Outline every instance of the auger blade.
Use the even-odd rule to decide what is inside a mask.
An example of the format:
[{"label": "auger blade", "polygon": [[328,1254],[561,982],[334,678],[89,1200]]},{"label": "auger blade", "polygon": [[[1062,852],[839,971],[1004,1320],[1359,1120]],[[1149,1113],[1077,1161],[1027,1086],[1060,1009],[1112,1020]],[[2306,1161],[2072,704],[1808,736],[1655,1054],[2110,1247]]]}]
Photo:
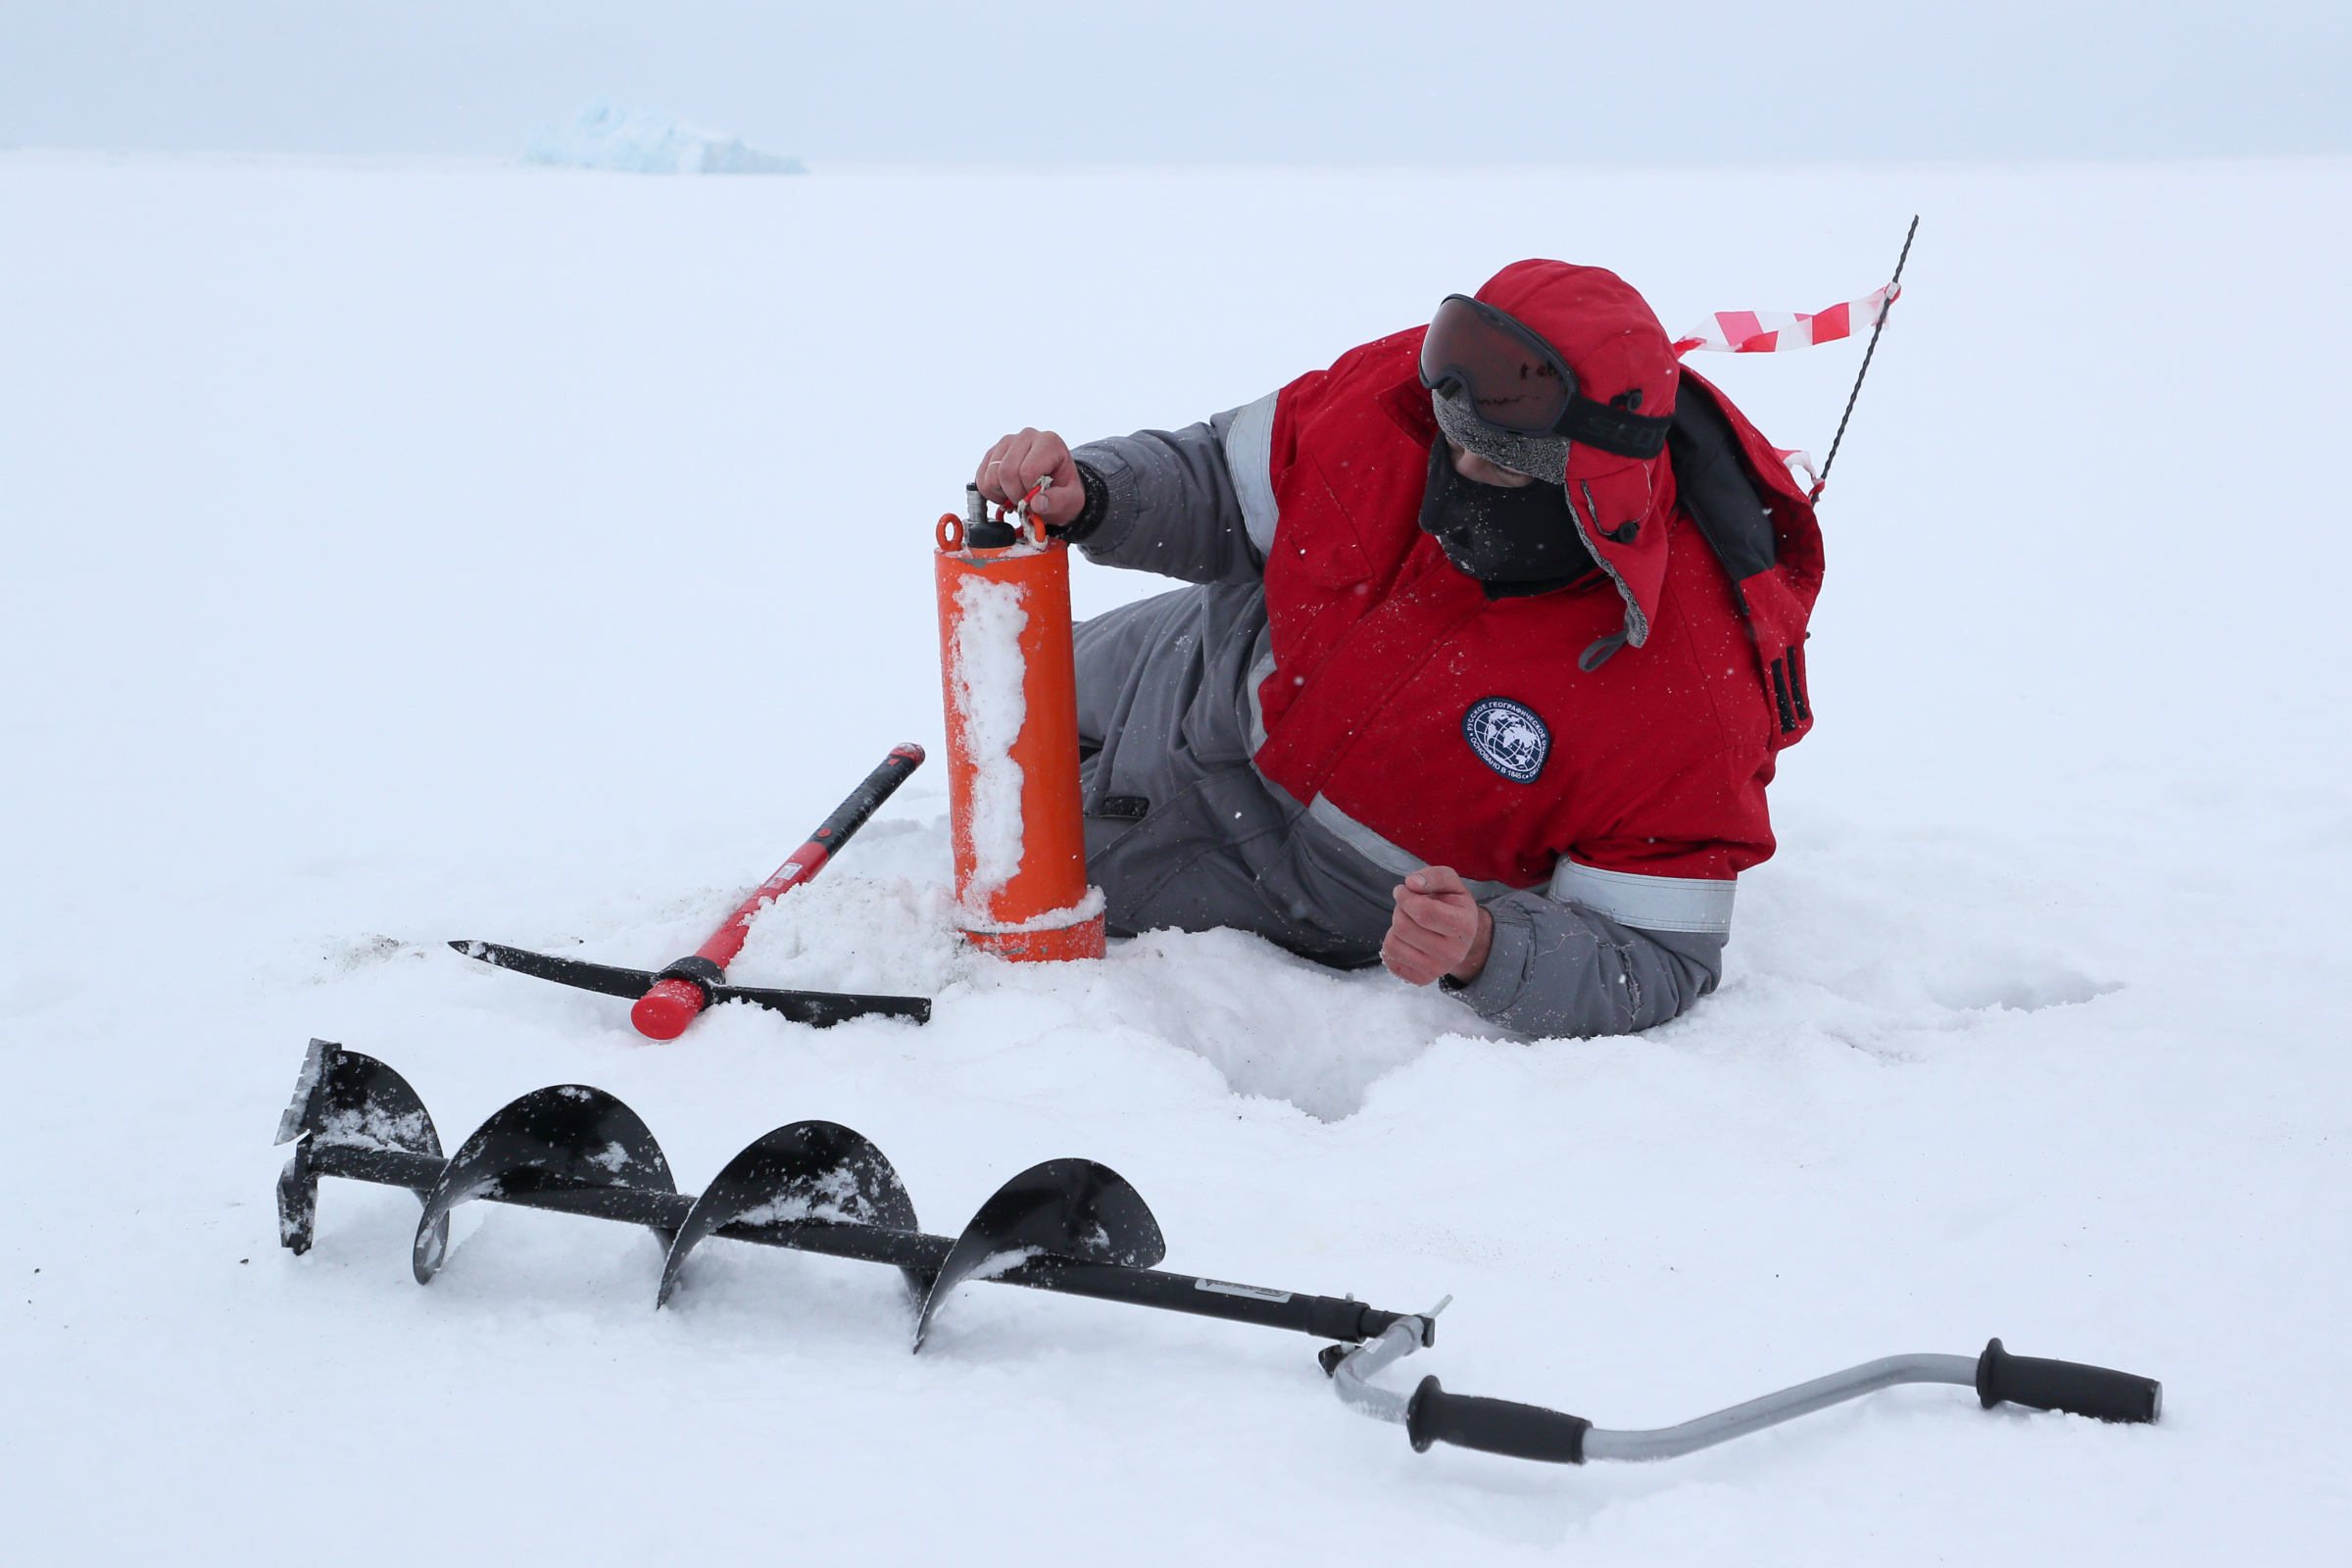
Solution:
[{"label": "auger blade", "polygon": [[670,1246],[656,1304],[664,1306],[678,1285],[686,1256],[703,1239],[726,1226],[750,1227],[781,1238],[802,1228],[847,1223],[919,1233],[915,1210],[896,1170],[876,1147],[853,1130],[827,1121],[803,1121],[772,1130],[739,1152],[697,1199]]},{"label": "auger blade", "polygon": [[[313,1038],[292,1100],[281,1118],[275,1143],[300,1142],[276,1183],[281,1244],[299,1255],[309,1250],[315,1235],[318,1152],[331,1149],[337,1152],[337,1174],[368,1177],[371,1153],[403,1153],[440,1159],[442,1152],[435,1127],[419,1097],[399,1073],[382,1062],[330,1042]],[[445,1244],[445,1217],[438,1226]]]},{"label": "auger blade", "polygon": [[1001,1272],[1034,1256],[1045,1255],[1142,1269],[1153,1268],[1165,1255],[1165,1244],[1155,1219],[1134,1188],[1109,1167],[1080,1157],[1045,1161],[1013,1177],[985,1201],[950,1250],[921,1306],[910,1349],[920,1351],[934,1316],[956,1287],[968,1278]]},{"label": "auger blade", "polygon": [[[427,1198],[413,1250],[413,1268],[418,1283],[429,1283],[446,1257],[447,1213],[459,1204],[485,1196],[534,1195],[533,1206],[564,1208],[645,1222],[668,1245],[677,1200],[673,1178],[658,1144],[637,1114],[612,1095],[583,1085],[559,1085],[528,1093],[493,1114],[456,1151]],[[632,1194],[657,1195],[667,1201],[629,1201]],[[561,1201],[565,1195],[578,1195],[578,1202]]]}]

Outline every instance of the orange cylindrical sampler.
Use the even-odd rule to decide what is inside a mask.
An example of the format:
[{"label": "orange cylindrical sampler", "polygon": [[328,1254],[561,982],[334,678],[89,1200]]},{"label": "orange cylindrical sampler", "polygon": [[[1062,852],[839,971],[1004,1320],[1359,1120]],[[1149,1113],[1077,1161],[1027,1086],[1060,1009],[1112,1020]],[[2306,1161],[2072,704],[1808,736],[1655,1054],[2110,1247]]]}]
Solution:
[{"label": "orange cylindrical sampler", "polygon": [[1067,548],[1025,517],[1013,543],[1002,549],[970,546],[963,520],[948,514],[938,522],[935,575],[940,622],[957,922],[971,944],[1010,959],[1043,960],[1103,956],[1106,935],[1101,896],[1087,885],[1080,779]]}]

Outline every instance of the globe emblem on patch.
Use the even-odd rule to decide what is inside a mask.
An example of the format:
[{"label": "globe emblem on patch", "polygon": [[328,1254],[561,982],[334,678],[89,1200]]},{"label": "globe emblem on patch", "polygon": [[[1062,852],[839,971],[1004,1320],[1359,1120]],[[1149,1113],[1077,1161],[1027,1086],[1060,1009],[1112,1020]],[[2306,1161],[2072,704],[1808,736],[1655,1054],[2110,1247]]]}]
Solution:
[{"label": "globe emblem on patch", "polygon": [[1540,715],[1522,703],[1499,697],[1481,700],[1469,708],[1462,722],[1466,741],[1482,761],[1505,778],[1520,784],[1532,783],[1542,770],[1548,752],[1549,734]]}]

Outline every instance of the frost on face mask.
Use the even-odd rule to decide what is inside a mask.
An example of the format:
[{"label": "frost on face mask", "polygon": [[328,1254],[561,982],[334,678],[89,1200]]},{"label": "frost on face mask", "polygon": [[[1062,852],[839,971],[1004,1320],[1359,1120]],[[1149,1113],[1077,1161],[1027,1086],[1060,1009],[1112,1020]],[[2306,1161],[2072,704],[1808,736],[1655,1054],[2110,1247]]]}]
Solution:
[{"label": "frost on face mask", "polygon": [[987,917],[992,899],[1020,868],[1023,857],[1022,769],[1009,753],[1026,719],[1025,662],[1018,639],[1030,620],[1019,585],[992,582],[976,574],[966,576],[956,589],[957,615],[953,647],[953,696],[973,771],[967,813],[973,858],[972,876],[964,897],[973,913]]}]

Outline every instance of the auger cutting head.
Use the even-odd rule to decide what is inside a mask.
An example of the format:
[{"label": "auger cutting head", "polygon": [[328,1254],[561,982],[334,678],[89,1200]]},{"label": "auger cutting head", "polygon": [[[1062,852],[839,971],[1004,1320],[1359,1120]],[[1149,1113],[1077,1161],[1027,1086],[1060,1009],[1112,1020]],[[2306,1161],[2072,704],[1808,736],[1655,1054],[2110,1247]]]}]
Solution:
[{"label": "auger cutting head", "polygon": [[914,1301],[912,1343],[917,1349],[959,1283],[988,1281],[1274,1326],[1351,1343],[1379,1333],[1400,1316],[1359,1302],[1159,1272],[1165,1240],[1142,1196],[1115,1171],[1095,1161],[1065,1157],[1031,1166],[999,1187],[956,1239],[922,1233],[904,1184],[883,1152],[852,1129],[827,1121],[802,1121],[773,1129],[737,1153],[699,1198],[676,1193],[666,1160],[641,1118],[612,1096],[583,1085],[561,1085],[527,1094],[493,1114],[443,1160],[437,1134],[413,1088],[383,1062],[315,1040],[278,1136],[297,1147],[279,1186],[285,1245],[299,1252],[312,1245],[318,1177],[329,1175],[409,1188],[424,1202],[411,1263],[418,1281],[429,1281],[447,1261],[447,1215],[462,1202],[478,1200],[635,1223],[654,1230],[667,1248],[656,1304],[673,1298],[690,1253],[710,1236],[876,1262],[902,1270]]},{"label": "auger cutting head", "polygon": [[[298,1255],[308,1251],[314,1241],[318,1175],[327,1173],[405,1186],[428,1169],[437,1175],[442,1163],[438,1134],[421,1101],[400,1074],[374,1058],[313,1037],[290,1102],[280,1119],[275,1144],[297,1146],[275,1186],[281,1244]],[[439,1245],[446,1245],[446,1216],[436,1222]],[[322,1156],[334,1164],[331,1173],[321,1168]]]}]

